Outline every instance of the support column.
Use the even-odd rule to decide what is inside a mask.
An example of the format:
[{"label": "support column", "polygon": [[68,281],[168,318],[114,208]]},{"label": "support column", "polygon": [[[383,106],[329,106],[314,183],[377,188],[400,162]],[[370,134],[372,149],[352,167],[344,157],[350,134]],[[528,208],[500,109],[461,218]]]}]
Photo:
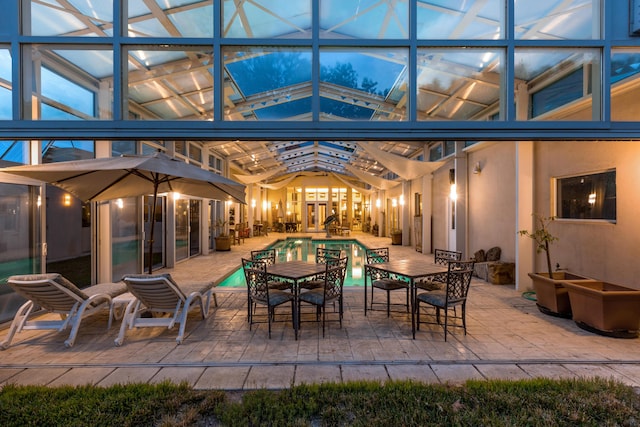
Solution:
[{"label": "support column", "polygon": [[[93,216],[92,225],[92,248],[91,252],[92,278],[92,283],[112,282],[112,246],[111,223],[111,210],[110,208],[112,201],[102,202],[92,203],[91,212],[97,214]],[[95,154],[96,158],[111,157],[111,141],[96,141],[95,146]]]},{"label": "support column", "polygon": [[[520,141],[516,143],[516,168],[515,172],[516,182],[516,230],[534,230],[535,226],[532,214],[535,210],[534,203],[534,143],[531,141]],[[516,247],[516,290],[525,290],[530,287],[530,280],[526,273],[535,271],[535,249],[531,239],[521,236],[516,233],[514,237],[516,240],[515,249]]]},{"label": "support column", "polygon": [[431,220],[433,211],[432,196],[432,188],[433,174],[430,173],[422,177],[422,249],[422,253],[429,254],[433,252],[433,248],[431,246],[432,237],[431,236],[432,231],[431,228]]},{"label": "support column", "polygon": [[401,211],[401,221],[403,233],[402,234],[402,246],[411,246],[411,240],[413,224],[411,220],[411,182],[406,180],[402,181],[402,195],[403,201],[400,207]]},{"label": "support column", "polygon": [[467,195],[468,165],[467,156],[464,150],[464,141],[456,141],[456,152],[454,161],[455,173],[455,180],[457,197],[455,205],[455,250],[463,252],[463,258],[469,258],[469,253],[467,239],[467,205],[468,193]]}]

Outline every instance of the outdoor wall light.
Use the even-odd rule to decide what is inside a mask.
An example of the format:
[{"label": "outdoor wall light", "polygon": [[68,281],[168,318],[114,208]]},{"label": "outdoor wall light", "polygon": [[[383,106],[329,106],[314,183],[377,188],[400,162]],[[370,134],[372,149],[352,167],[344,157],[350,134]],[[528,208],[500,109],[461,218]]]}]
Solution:
[{"label": "outdoor wall light", "polygon": [[397,207],[397,199],[393,198],[392,201],[392,207]]},{"label": "outdoor wall light", "polygon": [[63,197],[63,205],[66,206],[71,206],[71,195],[67,193],[65,193]]},{"label": "outdoor wall light", "polygon": [[481,172],[482,171],[480,162],[478,162],[474,165],[473,172],[475,174],[480,174]]},{"label": "outdoor wall light", "polygon": [[381,207],[381,203],[380,199],[376,199],[376,200],[375,204],[376,208],[380,208]]},{"label": "outdoor wall light", "polygon": [[450,194],[449,196],[452,201],[453,201],[457,200],[456,185],[457,184],[451,184],[450,189]]},{"label": "outdoor wall light", "polygon": [[263,201],[262,204],[262,209],[266,211],[268,206],[267,201]]},{"label": "outdoor wall light", "polygon": [[251,204],[252,208],[255,208],[256,206],[256,200],[254,199],[252,199]]},{"label": "outdoor wall light", "polygon": [[404,202],[405,203],[403,195],[402,194],[399,198],[399,204],[402,206],[404,206]]},{"label": "outdoor wall light", "polygon": [[173,192],[173,197],[174,201],[180,200],[181,196],[181,194],[177,192]]},{"label": "outdoor wall light", "polygon": [[116,201],[116,205],[119,209],[123,209],[124,205],[123,200],[120,198],[119,197]]}]

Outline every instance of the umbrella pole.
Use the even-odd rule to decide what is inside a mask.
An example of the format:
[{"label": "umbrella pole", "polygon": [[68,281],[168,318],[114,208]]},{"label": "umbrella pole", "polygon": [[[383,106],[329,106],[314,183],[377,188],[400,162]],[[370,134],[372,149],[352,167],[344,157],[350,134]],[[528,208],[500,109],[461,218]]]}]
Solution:
[{"label": "umbrella pole", "polygon": [[157,180],[154,184],[154,191],[152,203],[153,203],[152,208],[150,231],[149,248],[148,273],[152,275],[153,263],[153,249],[154,235],[154,231],[156,212],[156,205],[158,186],[159,184]]}]

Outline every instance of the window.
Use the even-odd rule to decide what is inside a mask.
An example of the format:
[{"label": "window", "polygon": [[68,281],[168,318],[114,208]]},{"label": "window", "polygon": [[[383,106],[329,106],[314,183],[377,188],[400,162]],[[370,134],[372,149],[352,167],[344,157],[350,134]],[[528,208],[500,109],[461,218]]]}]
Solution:
[{"label": "window", "polygon": [[610,170],[604,172],[556,179],[557,195],[557,217],[567,219],[590,219],[616,221],[616,170]]}]

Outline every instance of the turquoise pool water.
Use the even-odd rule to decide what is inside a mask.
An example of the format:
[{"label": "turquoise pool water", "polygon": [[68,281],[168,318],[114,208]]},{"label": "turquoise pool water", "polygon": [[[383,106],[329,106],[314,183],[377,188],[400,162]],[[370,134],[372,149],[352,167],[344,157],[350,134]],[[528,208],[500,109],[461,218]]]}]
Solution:
[{"label": "turquoise pool water", "polygon": [[[349,257],[348,261],[347,274],[345,278],[345,286],[363,286],[363,273],[365,261],[365,248],[355,240],[335,239],[288,238],[275,242],[270,248],[276,249],[276,262],[283,262],[297,260],[304,260],[308,262],[315,262],[315,258],[316,248],[321,247],[332,249],[340,249],[344,255]],[[245,287],[246,284],[242,268],[241,267],[217,286],[230,287]]]}]

